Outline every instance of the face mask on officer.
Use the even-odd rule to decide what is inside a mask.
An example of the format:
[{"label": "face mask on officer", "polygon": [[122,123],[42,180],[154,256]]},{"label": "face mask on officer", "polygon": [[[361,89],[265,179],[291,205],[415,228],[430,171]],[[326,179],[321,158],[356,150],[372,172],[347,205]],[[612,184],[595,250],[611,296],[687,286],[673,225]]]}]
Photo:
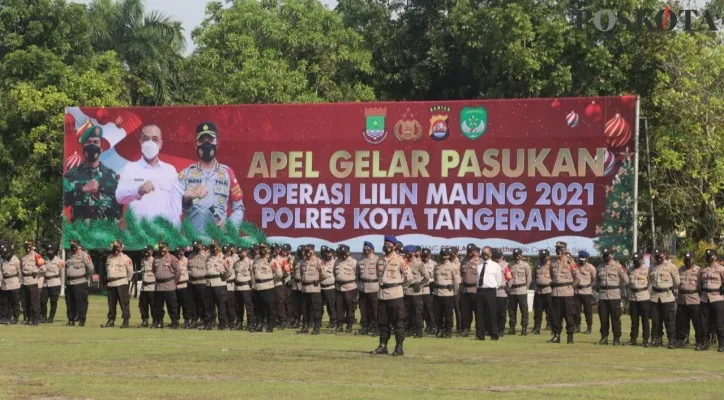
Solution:
[{"label": "face mask on officer", "polygon": [[547,261],[547,257],[549,257],[544,253],[540,253],[539,256],[539,261],[541,262],[545,262]]},{"label": "face mask on officer", "polygon": [[311,249],[307,249],[305,252],[305,255],[306,259],[311,259],[314,253]]},{"label": "face mask on officer", "polygon": [[247,251],[241,251],[239,254],[240,259],[245,259],[247,255]]},{"label": "face mask on officer", "polygon": [[393,246],[388,244],[385,244],[383,247],[383,252],[388,255],[392,253],[393,249]]},{"label": "face mask on officer", "polygon": [[70,246],[71,251],[74,252],[78,250],[78,245],[74,243],[73,242]]},{"label": "face mask on officer", "polygon": [[216,155],[217,151],[217,145],[213,143],[209,142],[204,142],[197,145],[197,153],[199,157],[202,161],[207,162],[213,160]]},{"label": "face mask on officer", "polygon": [[97,161],[101,152],[101,148],[98,144],[90,143],[83,146],[83,151],[84,157],[87,162],[93,162]]},{"label": "face mask on officer", "polygon": [[563,248],[559,247],[556,247],[555,250],[555,252],[557,256],[561,256],[563,252]]},{"label": "face mask on officer", "polygon": [[522,260],[522,254],[517,254],[514,256],[514,260],[518,261]]},{"label": "face mask on officer", "polygon": [[269,250],[265,247],[261,247],[259,250],[259,255],[263,257],[267,255],[268,251]]},{"label": "face mask on officer", "polygon": [[193,248],[193,253],[198,254],[200,252],[201,248],[199,245],[194,245]]},{"label": "face mask on officer", "polygon": [[612,260],[613,256],[610,254],[605,254],[603,257],[604,262],[608,263],[609,262]]},{"label": "face mask on officer", "polygon": [[693,260],[690,255],[689,257],[688,255],[684,257],[684,263],[686,267],[691,267],[693,264]]},{"label": "face mask on officer", "polygon": [[421,255],[421,259],[423,262],[427,262],[429,259],[429,254],[428,254],[424,252]]},{"label": "face mask on officer", "polygon": [[363,254],[367,255],[371,253],[371,248],[368,246],[364,246],[363,249]]},{"label": "face mask on officer", "polygon": [[660,263],[664,261],[664,255],[660,253],[658,254],[657,254],[655,258],[658,263]]},{"label": "face mask on officer", "polygon": [[34,247],[30,244],[25,244],[25,246],[24,247],[26,252],[30,252],[33,248]]},{"label": "face mask on officer", "polygon": [[48,258],[52,259],[53,258],[56,256],[56,250],[52,249],[48,249],[47,252]]},{"label": "face mask on officer", "polygon": [[160,247],[159,245],[159,253],[163,256],[165,256],[167,254],[168,250],[166,246],[165,245],[161,245]]},{"label": "face mask on officer", "polygon": [[112,253],[116,255],[120,253],[120,245],[117,244],[113,244],[112,247]]}]

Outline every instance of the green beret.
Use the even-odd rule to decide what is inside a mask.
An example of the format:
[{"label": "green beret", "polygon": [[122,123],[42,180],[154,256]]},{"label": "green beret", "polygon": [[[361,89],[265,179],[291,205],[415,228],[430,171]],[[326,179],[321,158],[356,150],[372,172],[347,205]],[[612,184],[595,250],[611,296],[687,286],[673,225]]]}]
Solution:
[{"label": "green beret", "polygon": [[81,145],[85,143],[89,138],[94,137],[102,138],[103,136],[103,131],[101,127],[99,126],[91,126],[83,131],[80,138],[79,142]]}]

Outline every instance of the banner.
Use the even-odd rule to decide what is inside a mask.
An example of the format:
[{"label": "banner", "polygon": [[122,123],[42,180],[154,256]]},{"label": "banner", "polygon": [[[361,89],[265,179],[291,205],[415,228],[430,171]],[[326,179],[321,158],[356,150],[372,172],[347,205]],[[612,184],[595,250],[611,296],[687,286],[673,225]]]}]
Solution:
[{"label": "banner", "polygon": [[348,244],[358,252],[365,240],[381,248],[383,234],[395,234],[402,242],[437,249],[443,245],[465,246],[469,242],[501,248],[507,253],[520,246],[529,255],[562,239],[573,253],[583,249],[594,255],[604,246],[624,257],[631,253],[634,193],[635,96],[616,97],[371,103],[100,108],[75,107],[66,109],[64,202],[66,207],[65,241],[77,237],[87,248],[105,247],[118,236],[129,249],[140,248],[163,237],[173,245],[187,245],[192,239],[217,240],[241,245],[263,240],[293,244]]}]

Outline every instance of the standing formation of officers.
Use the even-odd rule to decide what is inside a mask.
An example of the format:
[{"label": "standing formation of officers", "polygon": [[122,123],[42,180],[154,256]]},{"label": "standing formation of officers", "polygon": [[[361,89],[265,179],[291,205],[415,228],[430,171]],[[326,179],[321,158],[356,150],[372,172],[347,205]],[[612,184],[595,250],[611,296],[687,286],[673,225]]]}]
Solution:
[{"label": "standing formation of officers", "polygon": [[[430,249],[404,244],[387,234],[379,258],[372,243],[364,242],[361,260],[352,259],[349,246],[341,245],[335,250],[322,245],[318,258],[314,245],[299,246],[294,255],[290,246],[260,244],[238,249],[212,241],[208,247],[195,240],[190,248],[178,247],[172,251],[164,241],[145,249],[140,268],[139,327],[163,328],[166,312],[170,320],[169,328],[226,329],[273,332],[274,328],[295,328],[301,334],[319,335],[325,307],[329,318],[328,330],[351,333],[358,304],[361,312],[359,335],[379,336],[379,344],[373,354],[389,354],[388,343],[394,333],[395,345],[392,355],[402,355],[405,336],[423,337],[423,331],[439,338],[451,338],[454,324],[460,337],[468,337],[475,319],[475,339],[496,341],[506,333],[514,336],[520,311],[521,336],[528,335],[528,288],[534,287],[532,335],[541,333],[544,313],[552,334],[549,343],[560,343],[565,319],[566,341],[574,344],[574,333],[581,333],[581,310],[588,328],[582,333],[591,334],[594,292],[598,294],[598,311],[601,327],[599,345],[607,345],[613,332],[613,345],[637,345],[640,325],[644,347],[663,345],[664,328],[670,349],[688,345],[689,329],[693,326],[697,351],[706,350],[715,342],[724,353],[724,270],[714,250],[705,250],[706,267],[696,266],[688,252],[680,269],[673,265],[662,250],[654,250],[654,264],[646,269],[638,252],[632,256],[633,266],[628,270],[615,260],[609,249],[601,249],[602,263],[597,268],[588,263],[589,254],[582,250],[575,261],[562,242],[556,243],[554,260],[548,250],[541,250],[534,268],[524,261],[521,249],[514,249],[510,264],[499,249],[468,244],[465,257],[459,259],[456,248],[442,247],[438,263],[432,259]],[[1,242],[0,324],[17,324],[22,309],[26,326],[53,322],[64,276],[68,326],[84,326],[88,305],[88,281],[94,270],[93,262],[77,241],[72,241],[65,263],[57,255],[54,246],[46,246],[44,259],[27,240],[23,258],[15,257],[11,244]],[[134,280],[133,262],[123,251],[123,243],[114,240],[106,264],[106,286],[108,290],[108,320],[102,327],[115,327],[117,306],[121,308],[122,328],[129,328],[130,283]],[[631,322],[630,340],[621,343],[622,296],[628,296]],[[506,316],[510,327],[505,330]]]}]

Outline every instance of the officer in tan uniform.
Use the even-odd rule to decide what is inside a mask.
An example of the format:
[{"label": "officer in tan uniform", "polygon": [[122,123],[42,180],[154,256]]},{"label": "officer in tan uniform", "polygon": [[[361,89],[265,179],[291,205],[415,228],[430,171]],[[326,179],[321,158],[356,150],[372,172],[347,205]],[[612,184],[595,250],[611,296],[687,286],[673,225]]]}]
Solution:
[{"label": "officer in tan uniform", "polygon": [[404,300],[408,317],[407,324],[409,333],[414,335],[415,338],[423,338],[423,297],[422,288],[428,286],[431,279],[424,265],[420,259],[414,255],[419,250],[419,246],[407,246],[403,248],[408,268],[412,275],[412,279],[404,289]]},{"label": "officer in tan uniform", "polygon": [[0,252],[3,259],[0,265],[0,269],[2,273],[2,279],[0,279],[0,323],[5,324],[17,324],[20,311],[20,284],[21,268],[20,261],[13,253],[13,246],[9,243],[3,243],[0,247]]},{"label": "officer in tan uniform", "polygon": [[24,315],[23,325],[38,325],[40,313],[38,278],[45,273],[45,261],[40,254],[36,253],[33,241],[25,241],[24,246],[26,253],[21,260],[21,286],[20,291],[21,299],[21,303]]},{"label": "officer in tan uniform", "polygon": [[195,310],[192,301],[190,290],[188,286],[190,278],[189,274],[188,265],[189,261],[185,254],[187,248],[182,246],[176,246],[174,253],[178,261],[179,275],[179,279],[176,285],[176,292],[177,302],[179,309],[179,314],[182,314],[184,319],[183,329],[190,329]]},{"label": "officer in tan uniform", "polygon": [[224,256],[219,242],[214,240],[210,245],[210,255],[207,259],[206,264],[206,300],[205,323],[204,330],[213,330],[214,311],[216,311],[219,321],[218,329],[223,330],[227,328],[227,287],[226,276],[228,259]]},{"label": "officer in tan uniform", "polygon": [[202,249],[202,243],[195,239],[192,243],[192,253],[188,261],[188,265],[190,285],[190,290],[189,297],[191,300],[191,320],[192,318],[191,328],[198,328],[202,324],[205,326],[208,322],[205,318],[207,305],[206,292],[206,262],[208,257]]},{"label": "officer in tan uniform", "polygon": [[377,296],[379,286],[376,269],[378,258],[374,253],[374,247],[371,242],[365,241],[362,249],[363,257],[358,261],[357,268],[357,274],[359,282],[359,301],[361,316],[361,327],[357,334],[364,335],[369,334],[376,336],[378,328],[378,317],[377,313],[378,307],[378,301]]},{"label": "officer in tan uniform", "polygon": [[275,285],[274,289],[277,312],[277,320],[275,326],[282,330],[286,329],[288,322],[287,323],[288,312],[285,300],[285,288],[283,283],[284,275],[284,258],[280,255],[281,248],[276,242],[270,246],[271,256],[271,262],[274,269],[282,271],[281,277],[275,277],[274,280]]},{"label": "officer in tan uniform", "polygon": [[65,295],[67,310],[68,322],[65,326],[74,326],[76,320],[79,326],[84,326],[88,307],[88,278],[94,273],[94,266],[89,255],[84,251],[80,249],[80,243],[76,240],[72,240],[70,244],[71,253],[66,260],[66,275]]},{"label": "officer in tan uniform", "polygon": [[234,263],[238,260],[238,258],[235,253],[235,248],[231,245],[226,246],[222,246],[222,253],[224,253],[226,262],[225,265],[226,288],[227,288],[226,312],[228,324],[228,328],[231,330],[235,325],[236,312],[235,307],[235,300],[234,296],[235,292],[235,276],[233,268]]},{"label": "officer in tan uniform", "polygon": [[504,258],[502,250],[496,248],[492,250],[492,260],[496,262],[500,267],[503,278],[503,284],[499,286],[496,292],[496,311],[497,325],[499,330],[498,335],[500,337],[504,337],[506,314],[508,307],[508,296],[509,286],[511,285],[512,277],[508,262]]},{"label": "officer in tan uniform", "polygon": [[178,329],[179,325],[179,321],[178,306],[176,294],[176,284],[179,280],[180,276],[180,272],[177,258],[169,253],[168,244],[164,242],[158,242],[159,257],[154,258],[153,269],[156,285],[154,293],[157,319],[155,328],[164,328],[164,311],[163,307],[164,302],[171,321],[170,329]]},{"label": "officer in tan uniform", "polygon": [[293,281],[291,270],[293,265],[294,259],[291,253],[291,245],[287,243],[282,245],[280,252],[280,257],[282,268],[283,297],[282,302],[286,315],[284,324],[284,328],[289,328],[291,325],[294,318],[294,312],[291,305],[291,300]]},{"label": "officer in tan uniform", "polygon": [[130,258],[122,252],[122,244],[119,240],[115,240],[111,246],[111,252],[106,261],[106,283],[108,294],[108,321],[100,327],[113,327],[115,322],[117,306],[120,302],[123,322],[121,328],[128,328],[130,316],[130,299],[128,287],[129,282],[133,275],[133,264]]},{"label": "officer in tan uniform", "polygon": [[532,281],[531,268],[529,264],[523,261],[522,249],[516,248],[512,252],[513,262],[509,267],[512,278],[509,289],[509,324],[510,328],[508,333],[513,335],[516,333],[517,311],[519,309],[521,313],[521,335],[526,337],[529,319],[528,304],[528,289]]},{"label": "officer in tan uniform", "polygon": [[403,297],[403,285],[412,281],[412,273],[399,255],[393,252],[394,244],[398,242],[394,236],[388,235],[384,237],[383,257],[379,258],[377,265],[377,274],[380,287],[378,294],[378,322],[380,334],[379,344],[372,354],[388,354],[387,344],[389,340],[392,328],[394,329],[396,345],[392,355],[397,356],[404,356],[403,344],[405,336],[405,326],[406,312]]},{"label": "officer in tan uniform", "polygon": [[696,341],[695,349],[700,352],[704,346],[705,339],[704,332],[701,326],[701,320],[700,299],[699,290],[701,286],[700,281],[700,268],[694,264],[693,255],[687,251],[684,256],[684,266],[679,269],[679,274],[680,282],[678,286],[676,321],[676,343],[677,347],[683,347],[685,339],[688,339],[690,321],[694,328]]},{"label": "officer in tan uniform", "polygon": [[588,263],[589,253],[586,251],[580,251],[578,255],[578,274],[579,282],[575,289],[575,307],[574,322],[576,326],[575,333],[580,333],[581,317],[581,311],[584,311],[587,327],[585,334],[591,334],[593,320],[592,319],[592,311],[593,297],[592,286],[596,279],[596,268],[592,264]]},{"label": "officer in tan uniform", "polygon": [[255,318],[252,297],[253,276],[252,273],[252,260],[247,256],[247,248],[239,248],[239,258],[234,265],[235,285],[235,292],[236,310],[237,314],[234,329],[239,330],[243,329],[244,316],[246,310],[247,320],[247,330],[249,331],[255,326]]},{"label": "officer in tan uniform", "polygon": [[[280,278],[284,275],[281,270],[276,268],[274,263],[272,264],[268,253],[269,247],[265,242],[259,245],[259,257],[252,263],[252,275],[254,278],[254,285],[253,290],[255,290],[259,299],[260,313],[257,313],[257,325],[255,331],[260,332],[263,330],[263,325],[266,320],[266,332],[272,332],[277,318],[277,312],[274,294],[274,277]],[[256,311],[257,304],[253,305]]]},{"label": "officer in tan uniform", "polygon": [[[467,251],[467,257],[461,267],[461,281],[460,308],[462,319],[462,328],[461,337],[468,337],[471,329],[472,321],[477,305],[477,267],[481,262],[479,255],[480,250],[474,246],[472,247],[468,246]],[[477,324],[482,324],[482,321],[476,321]]]},{"label": "officer in tan uniform", "polygon": [[[321,267],[325,278],[320,282],[323,305],[326,306],[329,322],[327,328],[332,329],[337,328],[337,300],[335,286],[335,280],[334,269],[336,261],[332,251],[329,247],[324,245],[320,247]],[[338,331],[344,330],[343,323],[338,325],[342,328]]]},{"label": "officer in tan uniform", "polygon": [[573,316],[575,312],[574,297],[574,292],[573,288],[578,284],[577,272],[575,264],[566,249],[567,244],[564,242],[557,242],[556,249],[557,259],[551,263],[550,270],[552,294],[551,307],[551,312],[552,316],[551,321],[553,337],[549,342],[552,343],[560,343],[560,337],[562,330],[562,322],[565,317],[566,323],[567,343],[572,345],[575,328]]},{"label": "officer in tan uniform", "polygon": [[430,278],[430,282],[422,288],[423,304],[423,309],[426,326],[426,332],[430,334],[436,334],[437,330],[437,325],[435,321],[435,316],[433,304],[432,286],[434,285],[433,276],[434,270],[437,264],[434,260],[431,259],[431,250],[428,248],[422,248],[420,258]]},{"label": "officer in tan uniform", "polygon": [[649,280],[648,270],[644,268],[640,253],[634,253],[632,256],[633,266],[628,274],[629,278],[629,310],[631,318],[631,327],[630,340],[623,345],[629,345],[636,346],[639,329],[639,319],[641,323],[643,331],[643,347],[648,348],[650,335],[650,312],[651,308],[650,293],[651,286]]},{"label": "officer in tan uniform", "polygon": [[[718,338],[719,347],[717,352],[724,352],[724,266],[717,263],[717,257],[716,250],[708,248],[705,252],[705,258],[706,266],[700,270],[700,275],[699,280],[701,287],[701,315],[702,319],[701,324],[703,335],[706,341],[704,346],[699,350],[708,350],[711,343]],[[708,332],[709,328],[713,326],[715,332]],[[714,337],[710,339],[709,333]]]},{"label": "officer in tan uniform", "polygon": [[313,249],[309,245],[305,249],[305,260],[301,263],[300,268],[302,295],[302,308],[304,312],[304,324],[298,333],[303,334],[309,333],[309,328],[312,324],[312,334],[316,335],[320,333],[322,314],[322,308],[321,289],[320,282],[325,278],[322,274],[321,261],[314,253]]},{"label": "officer in tan uniform", "polygon": [[[62,283],[61,278],[64,271],[65,265],[64,261],[57,256],[56,247],[53,245],[46,245],[46,268],[41,296],[41,322],[52,324],[55,316]],[[48,314],[47,301],[50,300],[50,309]]]},{"label": "officer in tan uniform", "polygon": [[155,293],[155,276],[153,272],[153,264],[154,260],[153,253],[153,248],[151,245],[147,245],[143,251],[144,256],[141,261],[141,275],[142,279],[141,286],[141,294],[139,297],[139,309],[142,321],[139,327],[149,327],[149,314],[152,319],[152,325],[157,325],[157,321],[154,291]]},{"label": "officer in tan uniform", "polygon": [[[459,335],[462,333],[462,314],[460,304],[462,292],[456,292],[454,304],[455,322],[456,333]],[[461,275],[461,270],[462,262],[459,256],[459,250],[457,246],[453,246],[449,248],[451,252],[451,262],[454,264],[458,271],[458,275]]]},{"label": "officer in tan uniform", "polygon": [[614,336],[613,343],[614,346],[621,345],[620,339],[621,335],[621,288],[628,284],[629,280],[623,268],[613,257],[613,255],[609,249],[605,248],[601,252],[603,263],[598,267],[596,275],[596,285],[599,295],[598,310],[601,327],[600,331],[601,338],[598,344],[603,345],[608,345],[609,325],[609,320],[612,327]]},{"label": "officer in tan uniform", "polygon": [[434,302],[434,306],[436,311],[437,333],[437,338],[450,338],[452,330],[452,322],[455,294],[459,291],[461,280],[458,268],[451,261],[452,254],[449,248],[443,246],[440,253],[441,263],[436,266],[433,275],[434,287],[433,285]]},{"label": "officer in tan uniform", "polygon": [[[336,253],[337,258],[333,269],[336,291],[336,312],[338,323],[336,331],[341,333],[343,328],[348,333],[352,333],[352,326],[355,321],[355,300],[357,297],[357,284],[356,273],[357,261],[350,256],[350,250],[349,246],[343,244],[338,246]],[[342,326],[346,324],[346,328]]]},{"label": "officer in tan uniform", "polygon": [[551,284],[550,257],[550,253],[548,249],[539,250],[539,259],[533,275],[535,285],[534,300],[533,304],[534,312],[534,323],[533,334],[539,335],[541,330],[542,315],[545,311],[547,320],[551,319],[551,295],[552,291]]},{"label": "officer in tan uniform", "polygon": [[654,253],[655,264],[649,269],[649,279],[651,286],[651,300],[652,306],[651,310],[652,330],[652,347],[662,346],[663,328],[665,324],[668,340],[668,347],[673,350],[676,346],[675,339],[675,296],[674,292],[678,287],[680,283],[680,277],[677,269],[666,257],[665,252],[655,248]]},{"label": "officer in tan uniform", "polygon": [[290,281],[291,288],[290,307],[292,311],[292,324],[289,326],[294,329],[298,328],[301,326],[303,318],[303,311],[301,305],[301,284],[300,265],[304,260],[304,246],[299,245],[297,249],[293,265],[291,267],[291,274],[292,278]]}]

